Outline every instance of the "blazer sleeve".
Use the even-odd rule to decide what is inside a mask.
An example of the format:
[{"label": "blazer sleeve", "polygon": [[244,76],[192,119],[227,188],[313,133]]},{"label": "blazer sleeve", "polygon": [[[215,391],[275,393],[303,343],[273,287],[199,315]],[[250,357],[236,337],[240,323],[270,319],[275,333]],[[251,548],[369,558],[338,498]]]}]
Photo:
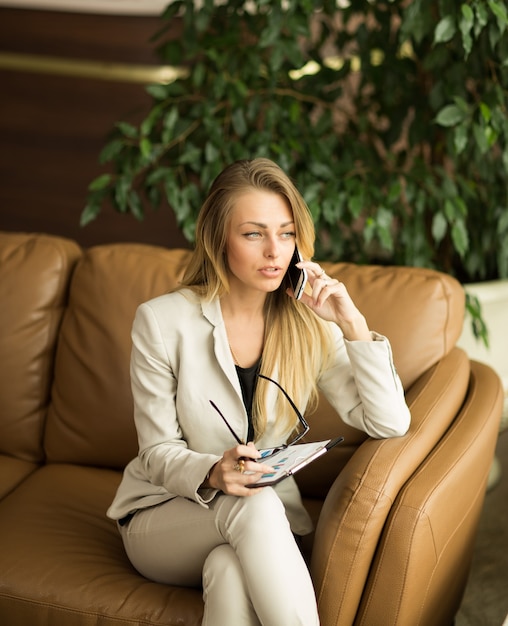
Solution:
[{"label": "blazer sleeve", "polygon": [[132,329],[131,382],[134,405],[134,418],[138,436],[139,448],[138,456],[145,476],[152,484],[163,487],[171,494],[188,498],[205,505],[215,496],[214,490],[198,490],[210,468],[221,458],[215,455],[199,453],[189,449],[179,424],[176,407],[177,380],[170,361],[156,316],[149,303],[145,303],[138,308]]},{"label": "blazer sleeve", "polygon": [[345,423],[363,431],[375,438],[385,438],[405,435],[411,422],[410,412],[405,400],[403,387],[394,365],[391,347],[387,337],[372,332],[373,342],[345,340],[337,326],[333,330],[335,342],[335,354],[332,360],[332,365],[320,376],[319,387]]}]

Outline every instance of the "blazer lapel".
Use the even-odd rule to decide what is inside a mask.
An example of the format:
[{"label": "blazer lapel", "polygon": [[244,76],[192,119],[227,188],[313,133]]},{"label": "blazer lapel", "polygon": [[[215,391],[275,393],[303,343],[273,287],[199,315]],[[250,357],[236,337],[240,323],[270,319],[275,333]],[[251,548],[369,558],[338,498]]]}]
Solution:
[{"label": "blazer lapel", "polygon": [[218,363],[236,392],[241,401],[243,409],[242,391],[229,345],[225,326],[221,311],[219,298],[216,298],[211,301],[203,301],[201,302],[203,316],[213,325],[214,352]]}]

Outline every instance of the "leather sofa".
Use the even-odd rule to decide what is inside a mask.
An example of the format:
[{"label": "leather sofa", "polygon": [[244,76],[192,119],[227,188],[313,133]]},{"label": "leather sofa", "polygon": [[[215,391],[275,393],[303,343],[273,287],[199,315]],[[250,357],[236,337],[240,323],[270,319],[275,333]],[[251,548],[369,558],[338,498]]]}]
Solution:
[{"label": "leather sofa", "polygon": [[[4,626],[49,626],[198,625],[202,620],[201,590],[166,586],[146,580],[133,569],[126,558],[115,524],[105,516],[125,465],[137,452],[129,382],[130,329],[136,305],[175,286],[190,253],[136,244],[105,245],[83,250],[71,240],[37,234],[0,233],[0,623]],[[329,274],[344,281],[372,328],[388,336],[412,414],[412,427],[404,437],[377,441],[344,425],[323,399],[317,412],[309,417],[311,441],[343,433],[346,442],[297,475],[304,499],[317,528],[304,546],[315,585],[323,626],[436,626],[452,624],[466,584],[486,482],[495,447],[503,397],[501,381],[489,367],[472,361],[455,345],[463,324],[464,294],[460,284],[449,276],[427,269],[366,266],[323,264]]]}]

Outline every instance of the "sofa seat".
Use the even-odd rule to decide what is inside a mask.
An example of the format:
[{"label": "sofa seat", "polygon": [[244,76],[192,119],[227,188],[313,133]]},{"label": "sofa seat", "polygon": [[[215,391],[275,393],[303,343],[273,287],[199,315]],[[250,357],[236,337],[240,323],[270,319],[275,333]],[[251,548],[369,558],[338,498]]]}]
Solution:
[{"label": "sofa seat", "polygon": [[122,475],[118,471],[64,464],[50,464],[34,472],[12,493],[0,502],[0,549],[2,568],[0,579],[10,584],[0,583],[0,602],[5,615],[11,615],[8,622],[2,621],[3,626],[48,626],[73,624],[83,626],[117,626],[120,620],[121,624],[165,625],[189,624],[197,626],[201,623],[202,613],[201,591],[170,587],[143,579],[130,565],[115,525],[104,515]]},{"label": "sofa seat", "polygon": [[30,474],[40,466],[33,462],[15,458],[0,454],[0,500],[14,489]]}]

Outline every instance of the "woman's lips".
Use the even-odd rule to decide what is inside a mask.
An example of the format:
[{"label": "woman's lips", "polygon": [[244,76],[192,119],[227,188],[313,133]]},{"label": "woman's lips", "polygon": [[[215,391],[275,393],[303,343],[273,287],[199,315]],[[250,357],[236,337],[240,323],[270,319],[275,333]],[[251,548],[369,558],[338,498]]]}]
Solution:
[{"label": "woman's lips", "polygon": [[262,275],[271,278],[279,277],[283,272],[283,269],[279,267],[264,267],[259,270],[259,271]]}]

